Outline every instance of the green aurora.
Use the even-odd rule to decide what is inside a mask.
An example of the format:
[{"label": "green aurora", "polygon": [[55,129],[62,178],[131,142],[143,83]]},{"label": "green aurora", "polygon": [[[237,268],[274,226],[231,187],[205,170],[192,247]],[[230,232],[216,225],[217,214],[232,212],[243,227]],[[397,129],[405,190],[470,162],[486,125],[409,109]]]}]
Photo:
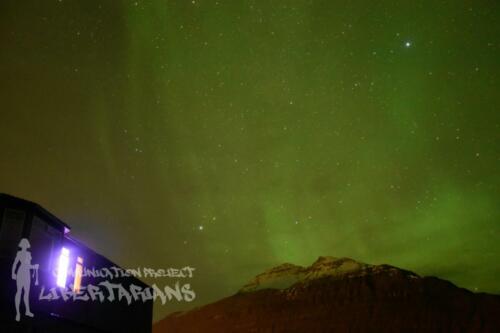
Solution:
[{"label": "green aurora", "polygon": [[178,267],[188,265],[196,267],[193,289],[198,293],[195,304],[171,304],[156,309],[156,318],[176,309],[202,304],[231,294],[258,272],[284,262],[307,265],[321,255],[346,256],[369,263],[387,263],[427,275],[435,275],[472,290],[500,293],[500,246],[499,163],[500,121],[499,66],[500,7],[498,1],[242,1],[72,1],[1,1],[0,6],[0,152],[0,191],[36,201],[73,226],[73,234],[123,266]]}]

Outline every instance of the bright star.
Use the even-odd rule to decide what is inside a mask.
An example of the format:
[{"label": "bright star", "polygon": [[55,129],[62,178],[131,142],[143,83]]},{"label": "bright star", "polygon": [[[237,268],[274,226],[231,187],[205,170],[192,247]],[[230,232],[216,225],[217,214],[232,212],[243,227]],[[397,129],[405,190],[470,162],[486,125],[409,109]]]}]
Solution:
[{"label": "bright star", "polygon": [[410,43],[412,42],[408,41],[406,42],[405,43],[405,47],[409,48],[412,44]]}]

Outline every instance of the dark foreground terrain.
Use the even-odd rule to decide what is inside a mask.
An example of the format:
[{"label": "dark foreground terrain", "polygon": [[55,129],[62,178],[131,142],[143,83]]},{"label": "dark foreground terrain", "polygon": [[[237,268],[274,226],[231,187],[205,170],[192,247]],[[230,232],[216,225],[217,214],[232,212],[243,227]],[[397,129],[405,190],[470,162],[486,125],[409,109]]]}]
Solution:
[{"label": "dark foreground terrain", "polygon": [[171,314],[156,324],[153,331],[157,333],[170,332],[304,332],[427,332],[500,332],[500,296],[474,293],[458,287],[447,281],[433,277],[421,277],[413,273],[387,265],[368,265],[346,258],[320,257],[316,262],[306,268],[289,264],[278,266],[257,276],[236,294],[208,305],[186,312]]}]

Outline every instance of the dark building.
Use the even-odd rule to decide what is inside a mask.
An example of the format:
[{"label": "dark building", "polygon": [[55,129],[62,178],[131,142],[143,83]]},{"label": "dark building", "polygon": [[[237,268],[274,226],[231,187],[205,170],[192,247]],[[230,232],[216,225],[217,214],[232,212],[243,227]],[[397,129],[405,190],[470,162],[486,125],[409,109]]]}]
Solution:
[{"label": "dark building", "polygon": [[[34,332],[38,333],[81,332],[151,332],[153,299],[150,288],[141,281],[125,271],[106,258],[69,236],[69,226],[46,210],[35,203],[4,194],[0,195],[0,332]],[[28,301],[32,317],[26,307],[25,301]],[[19,305],[19,311],[16,311],[16,301]],[[26,288],[30,288],[26,294]]]}]

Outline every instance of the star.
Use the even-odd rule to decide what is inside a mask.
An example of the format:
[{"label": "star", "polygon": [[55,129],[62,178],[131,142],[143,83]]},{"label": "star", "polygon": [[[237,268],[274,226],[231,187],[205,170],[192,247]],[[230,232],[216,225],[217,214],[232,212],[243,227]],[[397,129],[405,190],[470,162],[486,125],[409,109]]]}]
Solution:
[{"label": "star", "polygon": [[412,43],[410,41],[406,41],[405,43],[405,47],[408,48],[412,46]]}]

